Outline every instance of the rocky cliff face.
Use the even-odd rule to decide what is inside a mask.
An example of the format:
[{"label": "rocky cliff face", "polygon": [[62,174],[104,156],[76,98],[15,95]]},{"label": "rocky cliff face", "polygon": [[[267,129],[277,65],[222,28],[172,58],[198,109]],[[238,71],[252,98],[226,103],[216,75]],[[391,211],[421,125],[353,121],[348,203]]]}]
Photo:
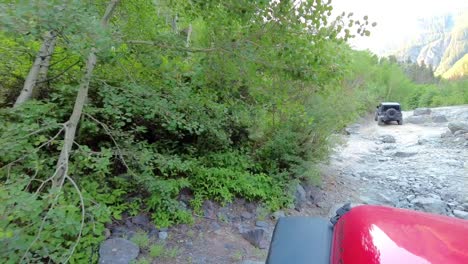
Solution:
[{"label": "rocky cliff face", "polygon": [[459,13],[425,19],[420,19],[420,34],[416,35],[413,40],[405,45],[405,47],[396,52],[396,56],[401,60],[405,61],[409,60],[420,63],[424,62],[427,65],[431,65],[437,75],[441,75],[447,71],[468,53],[468,11],[460,11]]}]

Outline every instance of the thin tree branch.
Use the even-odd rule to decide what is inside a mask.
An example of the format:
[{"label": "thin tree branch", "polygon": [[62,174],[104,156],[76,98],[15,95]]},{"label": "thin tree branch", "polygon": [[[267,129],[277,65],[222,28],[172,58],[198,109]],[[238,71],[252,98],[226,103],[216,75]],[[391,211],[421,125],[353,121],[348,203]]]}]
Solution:
[{"label": "thin tree branch", "polygon": [[125,42],[128,44],[141,45],[148,45],[155,46],[166,49],[170,49],[174,50],[192,52],[208,52],[223,51],[223,49],[219,48],[194,48],[180,47],[172,46],[160,43],[154,41],[136,40],[130,40]]},{"label": "thin tree branch", "polygon": [[22,160],[28,156],[35,153],[39,150],[45,146],[49,144],[59,136],[61,132],[65,129],[65,125],[64,123],[64,127],[58,131],[56,135],[55,135],[46,142],[42,144],[31,152],[30,152],[15,160],[1,167],[0,166],[0,170],[17,162]]},{"label": "thin tree branch", "polygon": [[37,82],[39,85],[39,83],[43,83],[51,81],[60,77],[68,71],[74,66],[80,63],[82,61],[80,60],[77,61],[69,66],[61,72],[58,74],[52,77],[42,81]]},{"label": "thin tree branch", "polygon": [[74,180],[70,177],[67,175],[65,175],[65,179],[67,179],[72,184],[76,191],[78,195],[80,200],[81,214],[81,223],[78,235],[74,245],[72,247],[70,251],[70,253],[63,263],[67,263],[73,254],[76,248],[79,243],[82,236],[82,232],[84,227],[85,217],[85,208],[84,199],[82,194],[78,186]]}]

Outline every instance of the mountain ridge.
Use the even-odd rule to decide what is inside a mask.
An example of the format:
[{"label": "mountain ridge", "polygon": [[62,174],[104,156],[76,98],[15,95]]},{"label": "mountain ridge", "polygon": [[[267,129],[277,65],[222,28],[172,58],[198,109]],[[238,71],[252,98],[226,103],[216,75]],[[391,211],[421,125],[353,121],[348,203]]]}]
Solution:
[{"label": "mountain ridge", "polygon": [[435,75],[445,78],[452,75],[460,78],[459,74],[466,75],[463,71],[457,70],[451,71],[458,74],[444,74],[450,71],[452,67],[465,56],[468,52],[468,10],[464,11],[460,11],[455,14],[449,14],[430,18],[420,19],[419,22],[420,33],[414,37],[414,39],[395,52],[394,55],[401,61],[409,61],[421,64],[429,65],[434,69]]}]

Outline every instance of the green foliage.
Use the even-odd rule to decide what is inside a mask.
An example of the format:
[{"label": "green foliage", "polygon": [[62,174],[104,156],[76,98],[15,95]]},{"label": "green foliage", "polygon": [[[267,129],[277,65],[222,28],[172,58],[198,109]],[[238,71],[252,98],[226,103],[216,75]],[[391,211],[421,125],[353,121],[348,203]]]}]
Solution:
[{"label": "green foliage", "polygon": [[158,243],[156,243],[151,246],[149,250],[149,254],[152,258],[156,258],[161,257],[165,250],[165,248],[164,244]]},{"label": "green foliage", "polygon": [[148,248],[150,243],[149,243],[150,241],[147,234],[144,232],[137,232],[131,239],[131,241],[137,245],[141,248]]},{"label": "green foliage", "polygon": [[[106,1],[72,1],[65,8],[57,1],[34,0],[34,6],[27,1],[16,1],[13,5],[0,4],[5,32],[0,34],[0,54],[3,59],[0,70],[0,241],[4,246],[0,251],[0,258],[8,263],[27,262],[63,263],[69,256],[72,263],[96,262],[96,249],[104,237],[104,223],[122,219],[123,214],[135,215],[142,211],[151,215],[155,224],[160,227],[193,222],[192,211],[199,212],[205,199],[211,199],[226,205],[237,196],[264,204],[258,217],[265,217],[269,211],[292,205],[292,186],[300,180],[319,185],[318,163],[327,158],[334,140],[330,135],[338,132],[381,100],[401,101],[409,106],[467,103],[466,82],[413,84],[397,61],[376,58],[370,54],[352,51],[344,41],[358,35],[369,35],[369,19],[357,20],[350,13],[331,18],[332,5],[324,1],[218,1],[151,1],[121,1],[108,30],[103,30],[97,18],[103,13]],[[64,121],[69,119],[81,77],[82,59],[92,45],[97,48],[99,61],[91,81],[86,105],[75,139],[63,188],[51,188],[51,182],[62,146]],[[21,88],[44,33],[52,30],[58,34],[57,45],[51,61],[50,78],[43,94],[15,109],[9,108]],[[151,257],[175,258],[179,250],[173,247],[163,254],[158,244],[149,248]],[[148,236],[139,233],[132,239],[142,247],[149,247]],[[190,195],[188,204],[179,200],[182,193]],[[193,32],[188,43],[186,30],[190,25]]]},{"label": "green foliage", "polygon": [[433,107],[451,105],[459,105],[468,103],[468,99],[466,87],[467,83],[467,79],[461,79],[453,81],[439,80],[435,78],[430,67],[408,63],[400,63],[391,58],[387,59],[383,58],[379,60],[372,55],[364,52],[354,52],[354,58],[350,66],[350,71],[346,85],[355,89],[361,90],[360,94],[363,105],[372,106],[370,102],[387,101],[397,101],[402,103],[405,110],[413,109],[419,107]]}]

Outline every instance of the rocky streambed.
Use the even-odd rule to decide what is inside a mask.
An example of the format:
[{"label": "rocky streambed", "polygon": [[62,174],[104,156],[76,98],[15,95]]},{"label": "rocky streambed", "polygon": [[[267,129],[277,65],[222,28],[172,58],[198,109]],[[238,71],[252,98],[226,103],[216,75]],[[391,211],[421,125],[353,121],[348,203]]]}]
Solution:
[{"label": "rocky streambed", "polygon": [[379,126],[369,118],[349,127],[346,144],[338,148],[332,156],[329,168],[333,168],[340,177],[347,179],[356,187],[360,202],[372,204],[380,204],[412,209],[468,219],[468,106],[457,106],[428,109],[418,109],[408,112],[404,112],[404,125],[389,125]]}]

